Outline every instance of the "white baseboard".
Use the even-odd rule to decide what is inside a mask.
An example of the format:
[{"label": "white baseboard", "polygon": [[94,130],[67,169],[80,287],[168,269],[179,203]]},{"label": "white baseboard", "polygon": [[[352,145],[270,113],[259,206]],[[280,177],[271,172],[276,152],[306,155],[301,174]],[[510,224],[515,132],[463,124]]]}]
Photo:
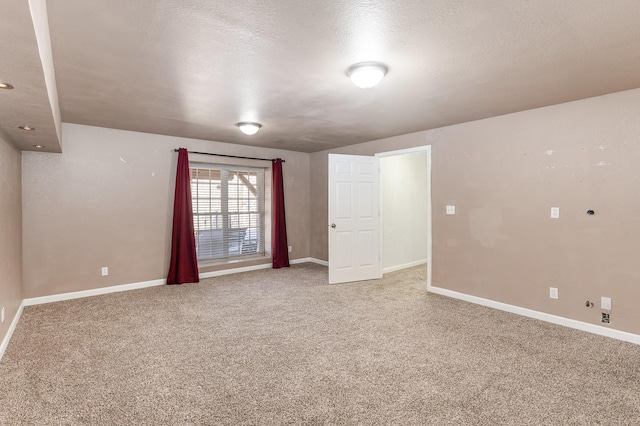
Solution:
[{"label": "white baseboard", "polygon": [[604,327],[550,314],[508,304],[478,297],[438,287],[431,286],[429,291],[437,294],[504,311],[572,328],[640,345],[640,335]]},{"label": "white baseboard", "polygon": [[403,264],[389,267],[383,268],[382,272],[384,274],[404,269],[424,264],[427,264],[427,259],[423,259],[421,260],[420,260]]},{"label": "white baseboard", "polygon": [[[112,286],[83,291],[71,292],[25,299],[22,304],[25,306],[29,306],[93,296],[157,286],[166,285],[166,279],[159,279],[149,281]],[[208,278],[237,273],[272,268],[272,263],[264,264],[207,272],[199,274],[200,279]],[[292,264],[296,264],[310,262],[327,265],[326,261],[310,258],[302,258],[289,261]]]},{"label": "white baseboard", "polygon": [[0,360],[1,360],[8,345],[14,331],[17,326],[19,320],[23,311],[24,306],[24,302],[22,302],[19,307],[13,319],[5,336],[0,345]]},{"label": "white baseboard", "polygon": [[23,304],[25,306],[29,306],[61,301],[74,299],[119,292],[157,286],[166,284],[166,279],[159,279],[155,280],[128,284],[112,286],[88,290],[51,295],[24,299]]},{"label": "white baseboard", "polygon": [[[222,270],[203,273],[198,276],[202,279],[238,273],[272,268],[272,263],[267,263],[265,264],[255,265],[244,267],[235,268]],[[327,263],[323,261],[308,257],[306,258],[301,258],[290,260],[290,264],[298,264],[311,262],[316,263],[327,265]]]},{"label": "white baseboard", "polygon": [[305,258],[297,259],[296,260],[289,262],[293,264],[302,263],[315,263],[324,266],[328,266],[328,262],[323,260],[318,259],[316,258],[309,257]]}]

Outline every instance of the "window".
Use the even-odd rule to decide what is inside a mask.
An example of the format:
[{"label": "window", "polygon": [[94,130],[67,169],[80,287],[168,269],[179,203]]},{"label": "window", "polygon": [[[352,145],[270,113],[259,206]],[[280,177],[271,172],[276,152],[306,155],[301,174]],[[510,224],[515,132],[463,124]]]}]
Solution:
[{"label": "window", "polygon": [[198,261],[229,259],[241,256],[265,254],[265,224],[264,169],[237,166],[190,164],[190,171],[196,247]]}]

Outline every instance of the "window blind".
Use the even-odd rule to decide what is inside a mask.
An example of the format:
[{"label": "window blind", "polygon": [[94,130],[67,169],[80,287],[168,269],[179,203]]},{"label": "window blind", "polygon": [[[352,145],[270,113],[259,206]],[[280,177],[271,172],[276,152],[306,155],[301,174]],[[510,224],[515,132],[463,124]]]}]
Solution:
[{"label": "window blind", "polygon": [[194,224],[197,257],[199,261],[227,259],[242,256],[265,254],[265,220],[264,169],[238,166],[191,164],[190,169]]}]

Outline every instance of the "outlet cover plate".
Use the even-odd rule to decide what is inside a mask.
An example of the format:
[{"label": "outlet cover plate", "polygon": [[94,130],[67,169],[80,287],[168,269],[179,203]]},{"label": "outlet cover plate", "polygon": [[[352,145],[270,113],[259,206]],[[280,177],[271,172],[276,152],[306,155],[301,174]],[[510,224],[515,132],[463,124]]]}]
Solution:
[{"label": "outlet cover plate", "polygon": [[558,219],[560,216],[560,208],[558,207],[551,207],[550,217],[556,219]]},{"label": "outlet cover plate", "polygon": [[455,211],[456,209],[455,205],[447,205],[446,208],[446,214],[449,215],[455,215]]},{"label": "outlet cover plate", "polygon": [[108,274],[108,267],[103,267],[102,266],[101,271],[102,276],[107,276]]},{"label": "outlet cover plate", "polygon": [[553,299],[558,299],[559,295],[558,292],[558,288],[550,287],[549,290],[549,297]]},{"label": "outlet cover plate", "polygon": [[601,309],[606,310],[611,310],[611,298],[607,297],[601,297]]}]

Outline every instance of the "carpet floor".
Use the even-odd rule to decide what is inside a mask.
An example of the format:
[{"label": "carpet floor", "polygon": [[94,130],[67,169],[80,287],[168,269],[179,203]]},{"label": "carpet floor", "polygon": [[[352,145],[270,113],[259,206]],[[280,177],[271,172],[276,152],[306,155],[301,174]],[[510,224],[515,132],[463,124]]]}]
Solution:
[{"label": "carpet floor", "polygon": [[0,424],[5,425],[544,425],[640,425],[640,346],[626,343],[427,293],[425,266],[389,273],[381,280],[328,286],[326,268],[315,264],[302,264],[278,270],[263,270],[207,279],[198,284],[157,287],[36,306],[26,308],[0,365]]}]

